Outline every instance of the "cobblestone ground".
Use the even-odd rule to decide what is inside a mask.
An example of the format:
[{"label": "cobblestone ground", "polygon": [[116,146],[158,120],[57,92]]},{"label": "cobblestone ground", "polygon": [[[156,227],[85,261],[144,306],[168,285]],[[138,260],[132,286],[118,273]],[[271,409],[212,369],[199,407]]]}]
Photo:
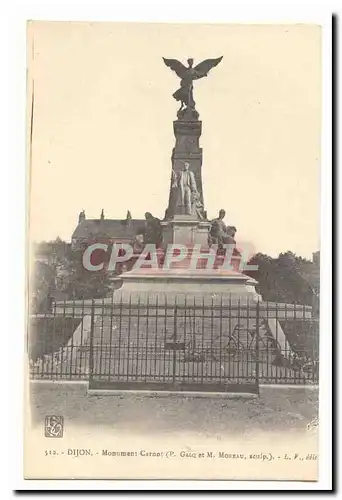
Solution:
[{"label": "cobblestone ground", "polygon": [[104,395],[87,395],[87,384],[68,384],[32,382],[30,393],[33,423],[40,426],[46,415],[64,415],[65,423],[70,422],[77,425],[109,426],[120,432],[139,433],[164,433],[189,432],[203,434],[207,436],[222,436],[228,434],[251,434],[259,431],[268,432],[278,432],[282,430],[288,432],[305,431],[308,427],[317,425],[318,400],[318,390],[314,388],[261,387],[260,398],[229,397],[193,397],[172,395],[148,396],[140,394]]}]

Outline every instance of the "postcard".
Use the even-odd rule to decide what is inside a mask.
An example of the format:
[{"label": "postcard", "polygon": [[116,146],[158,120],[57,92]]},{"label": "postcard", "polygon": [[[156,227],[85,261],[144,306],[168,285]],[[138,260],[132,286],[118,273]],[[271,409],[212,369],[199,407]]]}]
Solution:
[{"label": "postcard", "polygon": [[30,21],[27,25],[27,163],[29,184],[27,261],[29,305],[25,359],[25,416],[24,471],[26,479],[138,479],[318,481],[320,270],[320,180],[321,160],[322,28],[314,24],[201,24]]}]

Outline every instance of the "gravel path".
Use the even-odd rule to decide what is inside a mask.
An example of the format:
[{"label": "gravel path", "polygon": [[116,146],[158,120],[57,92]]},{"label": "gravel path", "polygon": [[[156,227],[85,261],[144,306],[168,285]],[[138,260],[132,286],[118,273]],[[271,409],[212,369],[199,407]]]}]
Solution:
[{"label": "gravel path", "polygon": [[250,434],[258,431],[269,432],[277,432],[281,430],[288,432],[306,431],[308,425],[317,420],[318,402],[318,390],[314,388],[301,388],[269,387],[261,388],[260,398],[248,399],[238,396],[229,398],[213,397],[193,397],[172,395],[164,396],[148,396],[140,394],[106,395],[87,396],[87,384],[31,383],[30,395],[32,408],[32,417],[34,424],[41,425],[46,415],[63,415],[65,420],[78,425],[90,425],[115,427],[118,431],[143,434],[153,432],[167,433],[188,432],[204,434],[208,436],[230,434]]}]

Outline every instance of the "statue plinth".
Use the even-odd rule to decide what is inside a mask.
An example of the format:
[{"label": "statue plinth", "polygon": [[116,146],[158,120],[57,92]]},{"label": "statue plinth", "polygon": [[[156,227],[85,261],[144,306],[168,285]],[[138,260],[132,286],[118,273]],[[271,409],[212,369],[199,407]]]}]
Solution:
[{"label": "statue plinth", "polygon": [[189,246],[196,244],[201,244],[204,248],[208,247],[208,235],[210,224],[208,221],[201,221],[189,215],[177,215],[166,221],[161,222],[163,230],[163,246],[165,249],[167,245],[174,244],[179,244]]},{"label": "statue plinth", "polygon": [[188,107],[187,108],[179,110],[177,113],[177,116],[179,120],[188,121],[194,121],[198,120],[199,116],[199,114],[196,109],[192,109]]}]

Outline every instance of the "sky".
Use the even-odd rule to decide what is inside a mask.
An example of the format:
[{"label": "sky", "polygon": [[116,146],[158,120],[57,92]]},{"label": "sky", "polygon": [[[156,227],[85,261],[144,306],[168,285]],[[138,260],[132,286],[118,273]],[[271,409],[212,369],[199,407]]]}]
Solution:
[{"label": "sky", "polygon": [[87,218],[99,218],[102,208],[107,218],[125,218],[128,209],[134,218],[143,218],[146,211],[162,219],[168,203],[172,149],[174,145],[173,124],[179,104],[171,97],[180,80],[162,61],[162,57],[180,59],[183,63],[192,56],[196,64],[205,59],[223,56],[222,62],[205,78],[195,82],[194,94],[202,125],[200,144],[203,149],[202,169],[204,202],[209,218],[215,218],[222,207],[226,210],[225,224],[237,226],[236,240],[250,242],[256,250],[274,256],[288,250],[309,259],[319,247],[319,236],[321,101],[321,29],[314,25],[135,24],[68,22],[31,22],[28,29],[28,125],[30,121],[31,98],[34,84],[34,108],[32,142],[29,148],[29,224],[31,241],[51,240],[58,236],[69,241],[78,221],[78,213],[84,208]]}]

